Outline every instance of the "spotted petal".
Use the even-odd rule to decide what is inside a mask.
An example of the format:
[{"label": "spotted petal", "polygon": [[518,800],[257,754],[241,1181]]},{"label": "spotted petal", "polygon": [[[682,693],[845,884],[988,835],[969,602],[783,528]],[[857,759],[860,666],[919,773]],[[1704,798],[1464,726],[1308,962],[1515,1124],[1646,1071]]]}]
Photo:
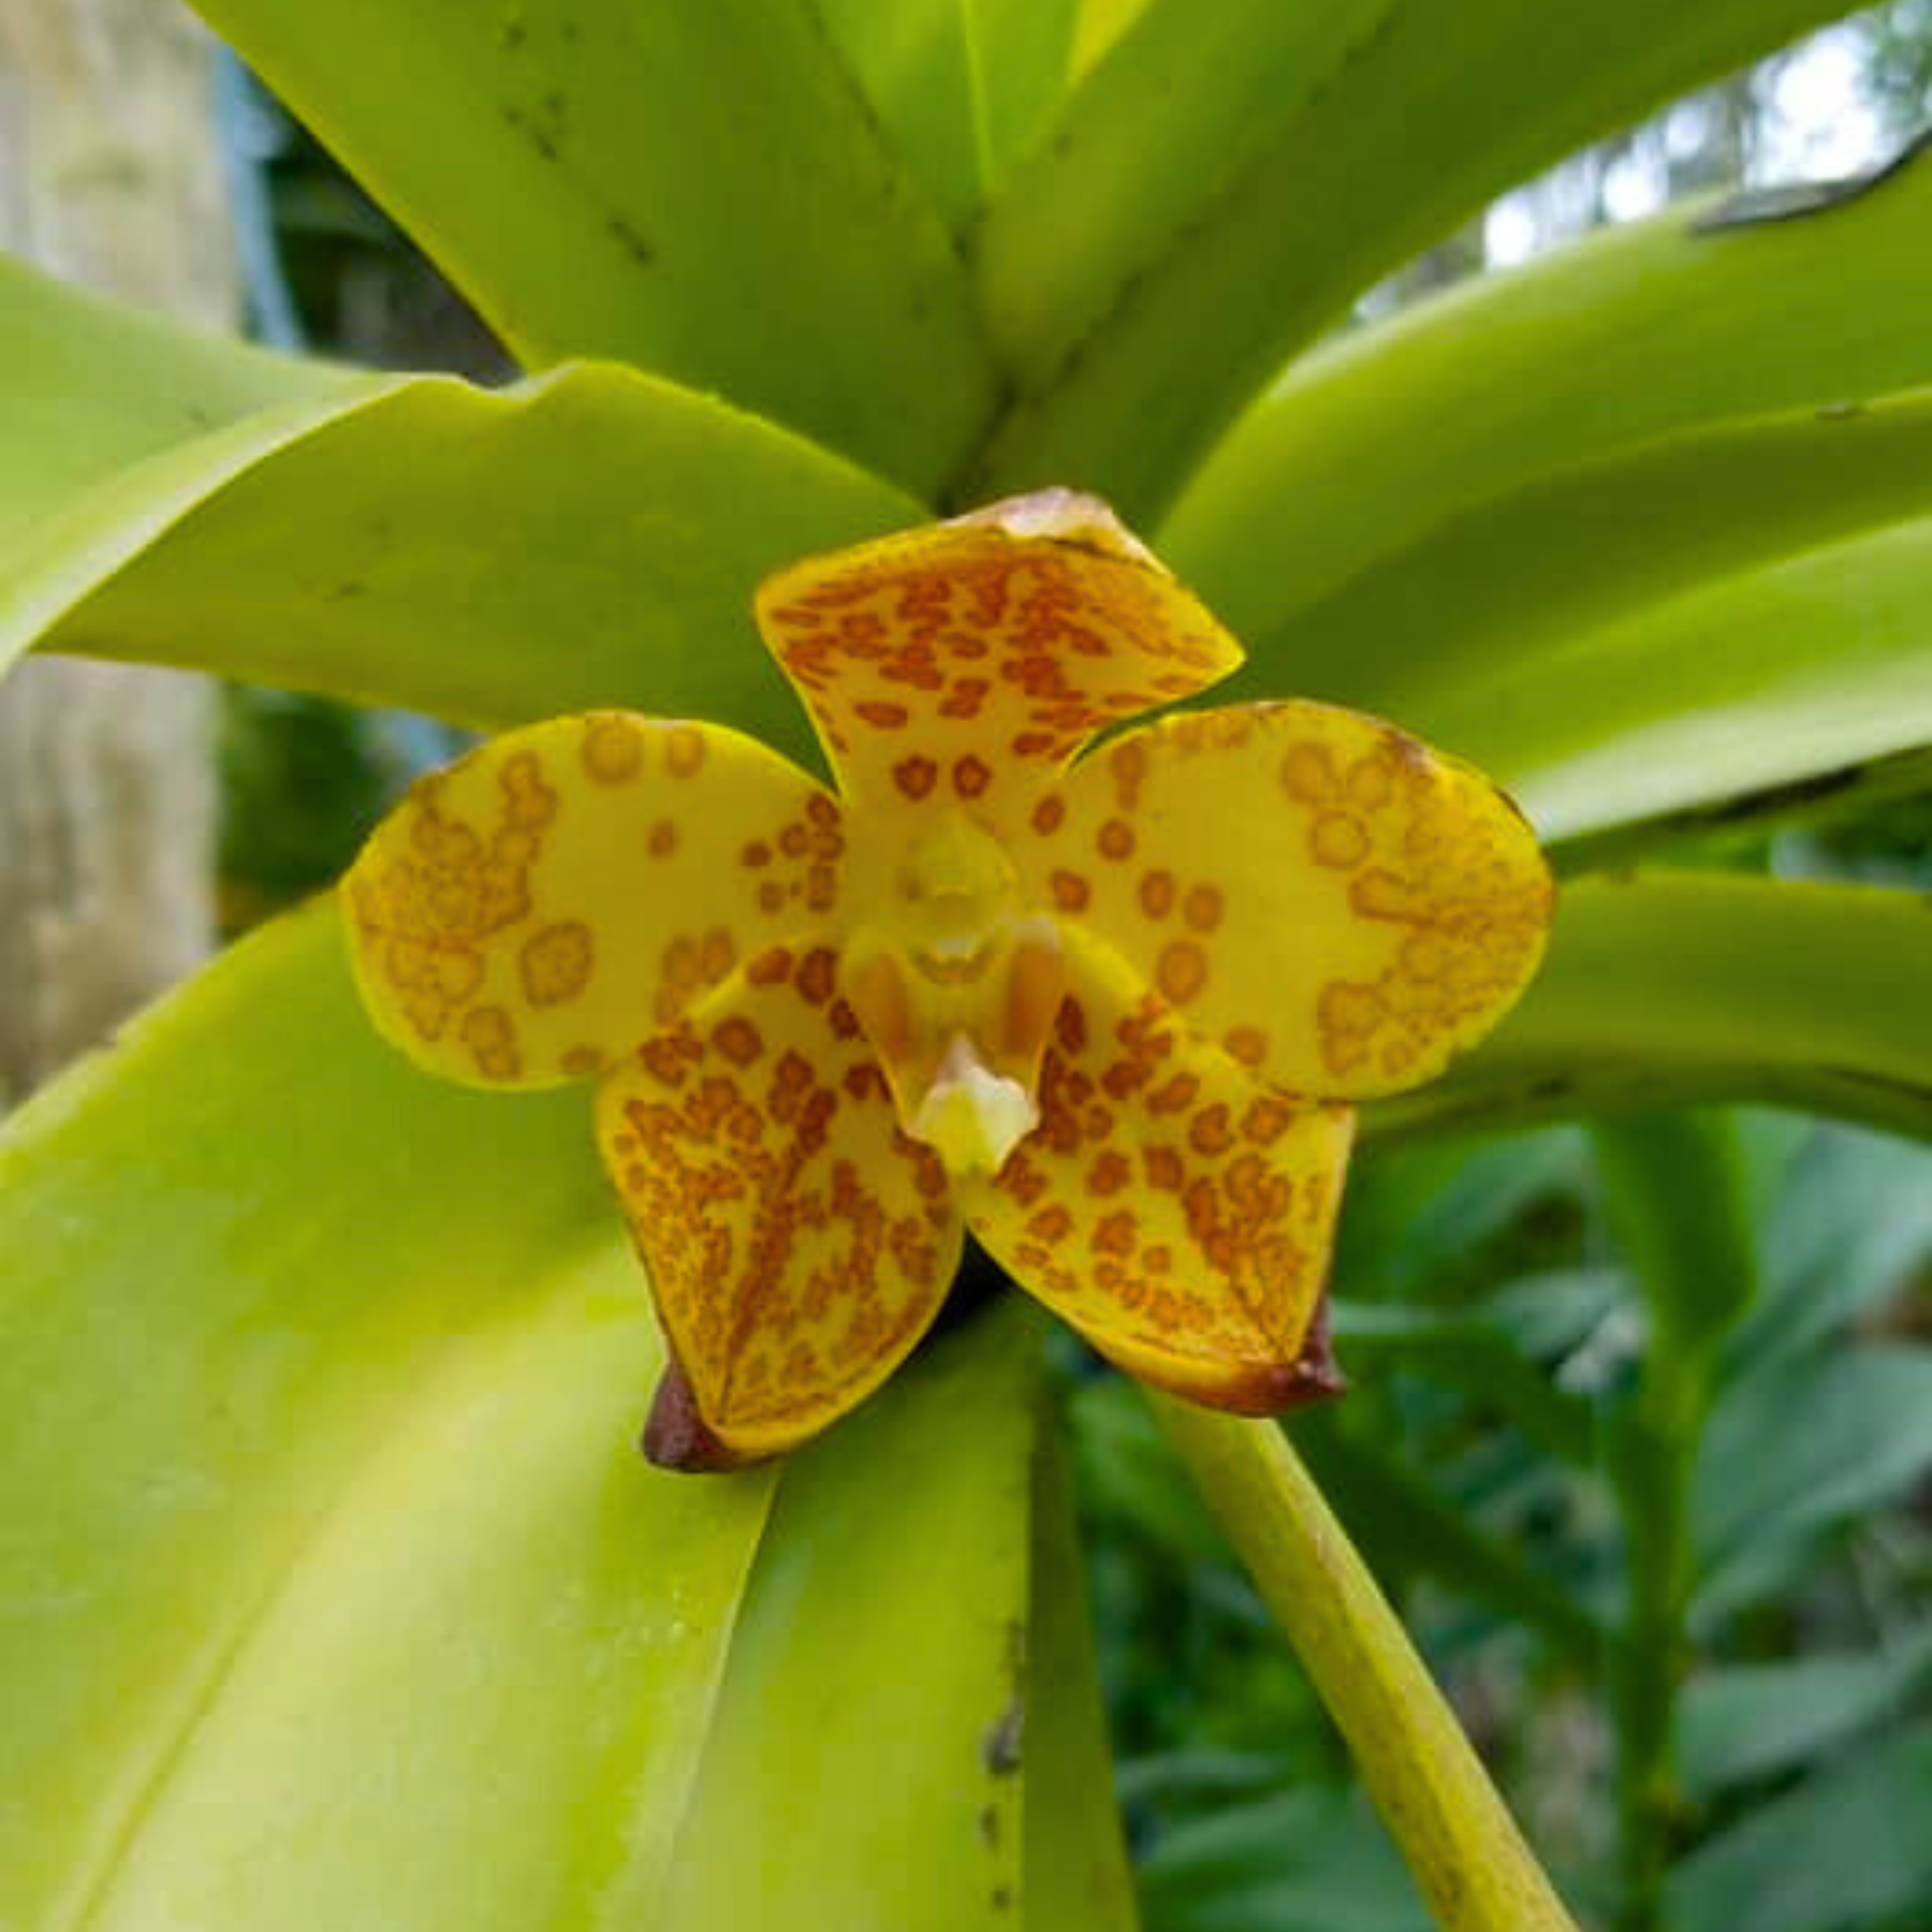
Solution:
[{"label": "spotted petal", "polygon": [[969,1184],[962,1198],[972,1231],[1020,1283],[1083,1334],[1097,1350],[1137,1378],[1210,1404],[1250,1413],[1270,1413],[1325,1384],[1318,1318],[1353,1125],[1347,1108],[1298,1106],[1262,1088],[1224,1055],[1203,1046],[1118,959],[1075,934],[1070,944],[1071,988],[1042,1067],[1041,1123],[992,1181]]},{"label": "spotted petal", "polygon": [[538,1086],[599,1070],[758,947],[820,922],[833,908],[843,836],[838,806],[808,777],[752,740],[713,725],[657,722],[614,711],[557,719],[499,737],[418,786],[376,831],[344,882],[352,952],[365,1001],[384,1034],[432,1072],[475,1084]]},{"label": "spotted petal", "polygon": [[995,822],[1035,793],[1100,729],[1214,683],[1241,662],[1240,649],[1209,614],[1094,499],[1052,490],[791,567],[766,581],[757,598],[758,620],[768,644],[808,705],[849,801],[965,802]]},{"label": "spotted petal", "polygon": [[1292,702],[1180,715],[1125,736],[1075,769],[1062,790],[1039,801],[1016,856],[1034,897],[1088,925],[1140,970],[1192,1028],[1277,1085],[1302,1094],[1347,1099],[1388,1093],[1425,1082],[1491,1027],[1519,995],[1539,964],[1552,906],[1552,886],[1532,832],[1510,802],[1479,773],[1374,719],[1314,703]]},{"label": "spotted petal", "polygon": [[900,1132],[886,1082],[844,1000],[837,994],[830,946],[764,950],[722,988],[628,1057],[599,1089],[597,1138],[646,1268],[671,1352],[705,1426],[737,1459],[778,1453],[815,1432],[862,1400],[908,1354],[940,1307],[957,1266],[961,1236],[938,1160]]}]

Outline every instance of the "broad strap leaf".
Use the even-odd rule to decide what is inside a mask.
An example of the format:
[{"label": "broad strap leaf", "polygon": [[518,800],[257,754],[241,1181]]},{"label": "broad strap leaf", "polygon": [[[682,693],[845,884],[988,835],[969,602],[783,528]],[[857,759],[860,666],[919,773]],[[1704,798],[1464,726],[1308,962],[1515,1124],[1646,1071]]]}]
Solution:
[{"label": "broad strap leaf", "polygon": [[463,0],[342,0],[326,9],[290,7],[279,0],[201,0],[200,11],[249,59],[448,274],[529,368],[598,356],[658,371],[813,434],[920,491],[930,491],[981,424],[991,404],[991,379],[963,268],[938,218],[900,169],[809,0],[519,0],[512,7],[476,7]]},{"label": "broad strap leaf", "polygon": [[863,1925],[944,1932],[998,1932],[1028,1923],[1024,1867],[1034,1694],[1029,1682],[1030,1468],[1038,1430],[1038,1318],[1013,1297],[924,1355],[836,1430],[790,1460],[746,1598],[666,1884],[659,1892],[622,1894],[619,1923],[714,1932],[780,1924],[798,1932],[848,1932]]},{"label": "broad strap leaf", "polygon": [[374,1036],[349,981],[331,908],[266,928],[9,1120],[0,1149],[0,1379],[9,1420],[0,1452],[6,1607],[0,1621],[0,1900],[10,1922],[136,1928],[176,1919],[220,1932],[276,1922],[296,1896],[320,1922],[502,1928],[571,1923],[586,1898],[659,1870],[708,1718],[738,1592],[765,1517],[766,1478],[703,1484],[648,1471],[631,1448],[662,1356],[646,1300],[587,1143],[582,1094],[500,1099],[424,1078]]},{"label": "broad strap leaf", "polygon": [[[1843,10],[1833,0],[1639,0],[1576,11],[1501,0],[1393,0],[1393,4],[1262,10],[1251,0],[1154,0],[1070,103],[1062,134],[1010,181],[988,225],[1003,237],[984,269],[996,333],[1028,340],[1018,392],[970,475],[968,496],[1072,477],[1108,496],[1130,520],[1153,521],[1246,400],[1378,278],[1541,166]],[[1267,10],[1316,38],[1292,85],[1251,89],[1232,32],[1222,78],[1162,113],[1166,67],[1133,52],[1167,36],[1215,41],[1217,26]],[[1104,251],[1073,254],[1077,284],[1052,281],[1052,308],[1022,332],[1003,319],[1023,308],[1035,276],[1053,276],[1056,241],[1067,224],[1100,221],[1118,175],[1155,172],[1207,146],[1234,165],[1180,171],[1198,191],[1184,210],[1165,194],[1150,200],[1151,223],[1108,225]],[[1134,99],[1122,104],[1110,94],[1131,66]],[[1422,431],[1421,418],[1402,431],[1405,447]]]},{"label": "broad strap leaf", "polygon": [[1906,478],[1923,471],[1924,398],[1871,406],[1876,399],[1932,385],[1932,268],[1920,243],[1932,204],[1932,159],[1922,156],[1864,195],[1800,220],[1714,232],[1700,225],[1701,202],[1560,249],[1522,270],[1486,277],[1311,354],[1246,416],[1206,463],[1160,532],[1161,554],[1210,600],[1250,650],[1255,688],[1274,690],[1291,674],[1298,690],[1352,704],[1393,703],[1478,670],[1493,651],[1532,656],[1554,639],[1689,580],[1835,538],[1909,508]]},{"label": "broad strap leaf", "polygon": [[1752,1100],[1861,1120],[1932,1138],[1932,1016],[1924,991],[1932,981],[1932,917],[1922,892],[1717,874],[1660,872],[1589,878],[1565,886],[1544,968],[1522,1004],[1485,1045],[1431,1088],[1369,1108],[1363,1126],[1370,1137],[1586,1115],[1611,1107],[1714,1100]]},{"label": "broad strap leaf", "polygon": [[1067,80],[1078,0],[818,0],[818,10],[907,168],[951,229],[963,231],[978,213],[988,184],[998,178],[1052,111]]},{"label": "broad strap leaf", "polygon": [[171,664],[498,727],[592,706],[620,706],[732,724],[812,760],[812,734],[752,630],[751,602],[759,580],[782,563],[920,520],[916,501],[799,438],[677,387],[611,366],[578,366],[502,394],[440,377],[353,376],[182,334],[24,272],[0,276],[0,342],[17,337],[35,382],[0,399],[0,424],[10,430],[0,466],[0,668],[31,646]]}]

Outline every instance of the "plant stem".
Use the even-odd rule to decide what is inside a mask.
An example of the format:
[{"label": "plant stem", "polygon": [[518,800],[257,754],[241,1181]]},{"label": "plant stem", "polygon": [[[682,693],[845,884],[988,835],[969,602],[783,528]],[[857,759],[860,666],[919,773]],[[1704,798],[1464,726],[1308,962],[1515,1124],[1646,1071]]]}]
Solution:
[{"label": "plant stem", "polygon": [[1576,1932],[1574,1923],[1517,1829],[1460,1725],[1389,1606],[1282,1431],[1274,1424],[1230,1417],[1149,1392],[1156,1418],[1231,1538],[1351,1748],[1365,1783],[1443,1932]]},{"label": "plant stem", "polygon": [[1682,1814],[1673,1758],[1678,1697],[1688,1648],[1686,1622],[1697,1576],[1690,1524],[1690,1486],[1715,1386],[1721,1342],[1750,1306],[1757,1288],[1754,1234],[1735,1122],[1727,1115],[1670,1111],[1628,1115],[1596,1122],[1591,1130],[1607,1231],[1642,1288],[1648,1334],[1636,1386],[1604,1412],[1599,1449],[1616,1497],[1626,1544],[1626,1608],[1610,1657],[1606,1689],[1618,1744],[1617,1801],[1622,1870],[1619,1932],[1657,1932],[1666,1918],[1666,1877]]},{"label": "plant stem", "polygon": [[1694,1415],[1673,1426],[1647,1411],[1662,1405],[1647,1403],[1606,1442],[1606,1458],[1628,1547],[1628,1584],[1624,1618],[1609,1658],[1606,1690],[1617,1740],[1616,1794],[1622,1885],[1618,1923],[1622,1932],[1654,1932],[1663,1921],[1665,1883],[1678,1808],[1673,1765],[1676,1709],[1691,1574],[1688,1484],[1698,1431]]}]

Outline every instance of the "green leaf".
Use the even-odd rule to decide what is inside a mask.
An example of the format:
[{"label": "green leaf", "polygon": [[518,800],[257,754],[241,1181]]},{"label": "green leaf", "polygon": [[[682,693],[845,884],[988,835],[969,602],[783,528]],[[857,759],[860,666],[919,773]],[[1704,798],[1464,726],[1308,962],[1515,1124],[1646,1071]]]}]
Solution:
[{"label": "green leaf", "polygon": [[964,449],[991,406],[991,377],[963,268],[938,218],[903,173],[808,0],[515,0],[489,8],[439,0],[344,0],[322,10],[269,0],[199,0],[200,8],[419,242],[529,367],[598,356],[654,369],[797,427],[927,493]]},{"label": "green leaf", "polygon": [[[1310,694],[1370,704],[1434,688],[1450,657],[1460,671],[1514,644],[1498,628],[1498,609],[1534,630],[1538,650],[1619,596],[1626,573],[1642,598],[1762,548],[1754,520],[1774,508],[1784,531],[1830,528],[1833,491],[1812,494],[1809,465],[1826,464],[1868,520],[1896,496],[1924,405],[1862,413],[1852,405],[1932,383],[1932,265],[1920,244],[1932,196],[1932,163],[1922,160],[1826,214],[1764,227],[1707,232],[1699,204],[1594,236],[1515,272],[1486,276],[1316,352],[1298,364],[1214,452],[1159,533],[1161,552],[1244,640],[1270,680],[1289,669]],[[1406,610],[1405,588],[1430,566],[1456,572],[1422,626],[1387,638],[1368,634],[1372,604]],[[1501,518],[1520,513],[1540,520],[1499,574],[1458,548],[1492,544]],[[1852,476],[1870,458],[1890,478]],[[1558,606],[1546,628],[1540,601]]]},{"label": "green leaf", "polygon": [[1917,1270],[1932,1263],[1932,1148],[1888,1137],[1834,1128],[1815,1132],[1787,1166],[1763,1222],[1760,1244],[1766,1292],[1750,1318],[1734,1337],[1726,1368],[1732,1376],[1752,1372],[1778,1358],[1811,1352],[1822,1339],[1846,1326],[1882,1298],[1900,1291]]},{"label": "green leaf", "polygon": [[1000,184],[1014,164],[1046,130],[1070,82],[1081,16],[1093,8],[1078,0],[965,0],[970,26],[984,154],[984,180],[989,188]]},{"label": "green leaf", "polygon": [[1192,4],[1150,4],[1130,25],[1061,112],[1051,142],[1024,163],[1010,192],[992,202],[975,238],[988,323],[1004,362],[1030,390],[1048,387],[1070,348],[1108,315],[1129,274],[1159,261],[1214,197],[1263,154],[1269,141],[1390,11],[1390,0],[1324,0],[1322,4],[1284,7],[1271,0],[1192,0]]},{"label": "green leaf", "polygon": [[1178,1828],[1159,1842],[1142,1868],[1142,1886],[1149,1932],[1430,1932],[1431,1922],[1382,1826],[1359,1796],[1338,1785],[1288,1792]]},{"label": "green leaf", "polygon": [[1384,1576],[1416,1574],[1430,1576],[1468,1600],[1492,1606],[1520,1625],[1543,1634],[1559,1652],[1586,1666],[1600,1655],[1604,1636],[1599,1625],[1557,1582],[1472,1522],[1467,1512],[1388,1452],[1348,1432],[1328,1416],[1310,1415],[1296,1426],[1293,1436],[1325,1496],[1376,1572]]},{"label": "green leaf", "polygon": [[1699,1376],[1694,1362],[1707,1361],[1718,1338],[1739,1318],[1756,1297],[1758,1275],[1753,1229],[1744,1195],[1742,1159],[1734,1124],[1723,1113],[1646,1111],[1599,1122],[1592,1133],[1606,1220],[1616,1245],[1643,1290],[1652,1323],[1646,1382]]},{"label": "green leaf", "polygon": [[1032,1641],[1026,1668],[1033,1706],[1025,1732],[1026,1822],[1024,1852],[1026,1932],[1133,1932],[1138,1922],[1133,1880],[1114,1799],[1112,1758],[1096,1669],[1079,1530],[1063,1450],[1049,1424],[1042,1424],[1034,1469],[1031,1584]]},{"label": "green leaf", "polygon": [[820,14],[905,165],[950,226],[961,230],[978,211],[986,189],[1050,113],[1066,81],[1077,8],[1074,0],[818,0]]},{"label": "green leaf", "polygon": [[1876,1926],[1923,1923],[1923,1908],[1932,1898],[1932,1835],[1924,1830],[1924,1793],[1932,1782],[1932,1725],[1920,1724],[1838,1762],[1785,1796],[1750,1814],[1690,1855],[1670,1881],[1670,1922],[1700,1932],[1868,1932]]},{"label": "green leaf", "polygon": [[1133,1526],[1136,1537],[1181,1574],[1204,1565],[1232,1564],[1232,1556],[1226,1541],[1202,1506],[1199,1498],[1131,1385],[1117,1376],[1102,1376],[1082,1381],[1067,1396],[1069,1420],[1082,1489],[1106,1518]]},{"label": "green leaf", "polygon": [[280,406],[310,404],[345,405],[373,386],[373,379],[193,332],[41,275],[16,260],[0,254],[0,583],[10,579],[70,508],[128,469]]},{"label": "green leaf", "polygon": [[[1536,169],[1842,10],[1828,0],[1636,0],[1576,13],[1494,0],[1430,0],[1282,10],[1343,29],[1256,99],[1232,68],[1162,111],[1168,75],[1152,60],[1136,69],[1138,96],[1123,106],[1112,98],[1139,43],[1153,43],[1177,20],[1207,41],[1223,16],[1245,22],[1252,10],[1240,1],[1156,0],[1071,102],[1058,137],[1015,176],[988,227],[1004,231],[985,257],[988,310],[1002,341],[1026,340],[1022,391],[998,429],[978,472],[1002,484],[1076,480],[1108,495],[1130,519],[1148,520],[1168,501],[1212,439],[1291,353],[1344,313],[1352,297]],[[1126,219],[1115,241],[1022,329],[1012,321],[1036,278],[1054,272],[1053,247],[1064,226],[1102,215],[1118,179],[1136,179],[1144,152],[1152,170],[1172,155],[1198,193],[1182,218],[1168,196],[1151,197],[1145,224]],[[1229,167],[1185,172],[1205,129],[1218,138]],[[1419,416],[1400,432],[1400,447],[1414,445]]]},{"label": "green leaf", "polygon": [[0,1149],[0,1396],[9,1417],[0,1469],[0,1871],[10,1924],[266,1925],[302,1896],[319,1920],[510,1927],[554,1923],[566,1900],[661,1858],[764,1514],[766,1477],[692,1484],[644,1470],[630,1445],[660,1358],[648,1306],[588,1153],[580,1094],[506,1104],[424,1079],[376,1042],[350,988],[332,914],[271,927],[13,1118]]},{"label": "green leaf", "polygon": [[[758,580],[784,562],[924,518],[914,500],[800,440],[711,400],[622,369],[593,364],[561,371],[502,394],[436,376],[370,380],[166,445],[105,485],[88,475],[0,531],[0,663],[33,642],[57,650],[187,664],[248,680],[416,709],[491,728],[602,703],[729,722],[815,760],[805,716],[752,629],[749,602]],[[24,456],[85,433],[89,408],[80,370]],[[178,362],[157,358],[154,377],[164,388]]]},{"label": "green leaf", "polygon": [[1032,1310],[1015,1301],[927,1354],[785,1470],[769,1529],[746,1596],[664,1892],[623,1898],[618,1923],[716,1932],[781,1924],[802,1931],[870,1925],[972,1932],[1012,1924],[1020,1900],[1027,1712],[1030,1488],[1036,1413],[1032,1376],[1040,1329]]},{"label": "green leaf", "polygon": [[[1408,1366],[1496,1411],[1548,1452],[1579,1466],[1588,1466],[1596,1454],[1593,1415],[1589,1404],[1560,1390],[1544,1370],[1527,1358],[1509,1331],[1481,1306],[1453,1315],[1414,1306],[1337,1300],[1332,1305],[1331,1329],[1346,1366],[1360,1365],[1378,1377],[1388,1366]],[[1558,1278],[1550,1285],[1558,1292],[1567,1286],[1582,1286],[1594,1300],[1597,1282]],[[1525,1286],[1539,1289],[1546,1284],[1538,1281]]]},{"label": "green leaf", "polygon": [[1894,1715],[1932,1673],[1932,1623],[1927,1623],[1885,1649],[1865,1653],[1817,1653],[1786,1662],[1718,1670],[1695,1678],[1684,1688],[1679,1709],[1678,1751],[1683,1780],[1693,1795],[1707,1798],[1730,1787],[1804,1766]]},{"label": "green leaf", "polygon": [[[1036,1320],[1017,1300],[943,1339],[848,1424],[778,1468],[699,1480],[650,1470],[632,1446],[662,1358],[646,1292],[589,1145],[583,1092],[505,1099],[429,1081],[380,1044],[350,988],[332,907],[268,927],[14,1118],[0,1148],[0,1394],[10,1419],[0,1464],[0,1869],[6,1922],[242,1932],[284,1922],[292,1897],[319,1923],[492,1928],[911,1923],[992,1932],[1018,1898]],[[1055,1700],[1089,1695],[1063,1633]]]},{"label": "green leaf", "polygon": [[1868,1346],[1798,1359],[1734,1388],[1714,1410],[1700,1460],[1696,1484],[1696,1537],[1704,1570],[1697,1610],[1705,1620],[1780,1588],[1804,1565],[1803,1552],[1821,1533],[1904,1494],[1932,1462],[1932,1349],[1898,1346]]},{"label": "green leaf", "polygon": [[1932,766],[1932,650],[1922,615],[1932,590],[1932,520],[1922,519],[1687,593],[1548,653],[1516,678],[1474,676],[1432,704],[1424,726],[1508,783],[1565,869],[1600,865],[1666,835],[1747,829],[1754,822],[1920,788]]},{"label": "green leaf", "polygon": [[1663,819],[1691,830],[1835,798],[1879,765],[1932,746],[1932,641],[1917,616],[1932,590],[1932,525],[1923,519],[1923,478],[1932,454],[1932,395],[1921,394],[1842,415],[1768,418],[1651,444],[1600,465],[1536,479],[1454,518],[1298,611],[1276,629],[1231,693],[1279,686],[1286,667],[1312,692],[1386,713],[1455,747],[1509,784],[1546,838],[1587,845],[1568,860],[1599,857],[1602,832]]},{"label": "green leaf", "polygon": [[969,0],[931,0],[931,3],[882,6],[875,0],[818,0],[819,16],[902,164],[949,226],[958,230],[977,207],[982,185],[982,136],[974,82],[976,58]]},{"label": "green leaf", "polygon": [[1574,1117],[1615,1107],[1720,1099],[1775,1102],[1932,1138],[1932,1012],[1924,994],[1932,978],[1932,910],[1924,895],[1900,890],[1764,880],[1732,874],[1661,872],[1586,879],[1561,895],[1550,956],[1522,1003],[1484,1044],[1435,1085],[1366,1110],[1364,1128],[1372,1135],[1497,1127],[1533,1119]]},{"label": "green leaf", "polygon": [[[1422,531],[1411,544],[1366,560],[1360,572],[1286,613],[1256,645],[1247,681],[1266,686],[1291,665],[1317,694],[1416,716],[1454,705],[1461,684],[1548,676],[1548,661],[1586,632],[1603,629],[1690,590],[1922,515],[1923,478],[1932,446],[1932,392],[1922,392],[1841,412],[1808,410],[1690,430],[1588,463],[1535,475]],[[1396,526],[1406,502],[1392,480],[1382,500]]]},{"label": "green leaf", "polygon": [[1072,58],[1072,71],[1076,76],[1083,75],[1102,57],[1149,4],[1149,0],[1078,0],[1076,23]]}]

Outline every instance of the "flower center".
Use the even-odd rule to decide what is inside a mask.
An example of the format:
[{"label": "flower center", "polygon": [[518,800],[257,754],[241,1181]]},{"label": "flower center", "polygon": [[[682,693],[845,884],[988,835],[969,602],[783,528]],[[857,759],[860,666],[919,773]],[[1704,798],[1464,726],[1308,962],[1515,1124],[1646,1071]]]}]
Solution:
[{"label": "flower center", "polygon": [[1020,910],[1012,861],[993,836],[955,811],[922,828],[898,856],[872,918],[858,928],[844,948],[843,980],[848,998],[885,1070],[904,1131],[932,1148],[954,1177],[994,1174],[1040,1118],[1036,1096],[1042,1053],[1065,986],[1059,935],[1049,920]]}]

